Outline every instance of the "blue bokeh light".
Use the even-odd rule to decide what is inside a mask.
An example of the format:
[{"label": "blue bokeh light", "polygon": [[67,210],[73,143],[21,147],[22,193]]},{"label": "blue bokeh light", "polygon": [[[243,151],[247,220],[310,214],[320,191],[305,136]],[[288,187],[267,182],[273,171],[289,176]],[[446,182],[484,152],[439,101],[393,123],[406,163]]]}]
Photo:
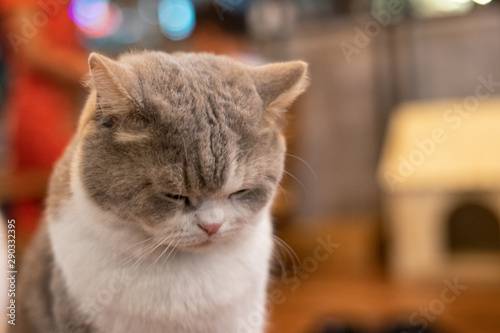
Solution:
[{"label": "blue bokeh light", "polygon": [[213,0],[213,5],[220,8],[219,10],[223,11],[227,11],[240,14],[244,12],[250,4],[251,0]]},{"label": "blue bokeh light", "polygon": [[187,0],[163,0],[159,2],[158,11],[158,17],[162,33],[168,38],[172,40],[181,40],[187,38],[194,31],[196,17],[195,16],[195,9],[191,1]]}]

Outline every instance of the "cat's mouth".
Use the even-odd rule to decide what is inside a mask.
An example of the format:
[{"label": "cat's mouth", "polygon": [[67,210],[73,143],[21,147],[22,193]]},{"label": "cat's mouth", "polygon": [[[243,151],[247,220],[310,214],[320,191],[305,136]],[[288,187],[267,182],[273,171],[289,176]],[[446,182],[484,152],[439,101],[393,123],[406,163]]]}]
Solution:
[{"label": "cat's mouth", "polygon": [[212,247],[218,243],[219,243],[218,240],[217,240],[212,237],[208,237],[195,242],[191,242],[188,244],[183,244],[182,247],[183,248],[188,251],[201,251],[206,250]]},{"label": "cat's mouth", "polygon": [[215,241],[211,238],[213,237],[208,237],[208,238],[201,240],[201,241],[194,244],[189,245],[188,248],[193,249],[201,249],[209,247],[215,243]]},{"label": "cat's mouth", "polygon": [[203,241],[199,244],[196,246],[201,247],[207,246],[213,244],[213,241],[209,238]]}]

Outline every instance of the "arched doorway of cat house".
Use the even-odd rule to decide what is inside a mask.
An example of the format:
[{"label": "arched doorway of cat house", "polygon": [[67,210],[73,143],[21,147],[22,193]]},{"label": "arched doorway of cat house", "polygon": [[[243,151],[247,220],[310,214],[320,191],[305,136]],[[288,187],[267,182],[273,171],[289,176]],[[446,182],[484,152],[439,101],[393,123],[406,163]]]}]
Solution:
[{"label": "arched doorway of cat house", "polygon": [[447,248],[451,265],[457,269],[466,271],[468,275],[472,272],[477,272],[477,274],[488,274],[488,271],[493,270],[497,271],[500,264],[500,221],[496,213],[486,202],[474,201],[464,201],[455,206],[451,211],[447,223],[447,235],[448,239]]}]

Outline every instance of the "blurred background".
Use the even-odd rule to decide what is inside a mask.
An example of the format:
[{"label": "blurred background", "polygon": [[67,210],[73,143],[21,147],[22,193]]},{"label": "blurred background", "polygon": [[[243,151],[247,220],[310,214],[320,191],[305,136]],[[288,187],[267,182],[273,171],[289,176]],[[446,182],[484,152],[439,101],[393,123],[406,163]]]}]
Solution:
[{"label": "blurred background", "polygon": [[[0,7],[0,201],[5,217],[16,220],[19,248],[25,245],[39,224],[49,173],[72,135],[86,94],[81,82],[87,72],[87,55],[94,50],[113,56],[129,50],[200,51],[225,54],[251,64],[300,59],[310,63],[311,86],[289,111],[287,172],[275,207],[277,243],[277,259],[269,299],[269,332],[421,332],[490,333],[500,331],[500,1],[470,0],[112,0],[2,0]],[[250,332],[251,318],[241,324],[241,332]]]}]

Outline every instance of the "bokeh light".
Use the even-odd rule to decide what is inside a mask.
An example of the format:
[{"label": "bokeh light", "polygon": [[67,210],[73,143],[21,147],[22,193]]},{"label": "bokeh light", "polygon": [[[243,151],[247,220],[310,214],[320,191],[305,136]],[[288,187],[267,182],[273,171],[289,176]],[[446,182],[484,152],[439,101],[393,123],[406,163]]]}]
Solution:
[{"label": "bokeh light", "polygon": [[476,3],[481,5],[485,5],[491,2],[491,0],[474,0],[475,3],[476,1]]},{"label": "bokeh light", "polygon": [[187,0],[163,0],[159,2],[158,11],[158,17],[162,33],[168,38],[172,40],[181,40],[186,38],[193,32],[195,25],[195,10],[191,1]]},{"label": "bokeh light", "polygon": [[421,0],[419,1],[411,1],[410,4],[414,15],[418,17],[425,18],[429,18],[446,16],[455,15],[462,15],[467,13],[474,9],[474,2],[470,0],[442,0],[438,1],[432,0]]},{"label": "bokeh light", "polygon": [[109,2],[106,0],[72,0],[68,7],[68,14],[72,21],[76,23],[79,26],[85,27],[93,24],[102,19],[107,13],[109,9]]},{"label": "bokeh light", "polygon": [[117,30],[121,25],[123,21],[123,16],[121,10],[119,6],[115,4],[111,4],[105,12],[92,24],[85,26],[79,26],[79,28],[86,37],[94,39],[99,38],[103,38],[108,37],[117,31]]},{"label": "bokeh light", "polygon": [[234,13],[243,13],[247,8],[251,2],[250,0],[214,0],[213,3],[214,6],[218,6],[222,12],[227,11]]}]

